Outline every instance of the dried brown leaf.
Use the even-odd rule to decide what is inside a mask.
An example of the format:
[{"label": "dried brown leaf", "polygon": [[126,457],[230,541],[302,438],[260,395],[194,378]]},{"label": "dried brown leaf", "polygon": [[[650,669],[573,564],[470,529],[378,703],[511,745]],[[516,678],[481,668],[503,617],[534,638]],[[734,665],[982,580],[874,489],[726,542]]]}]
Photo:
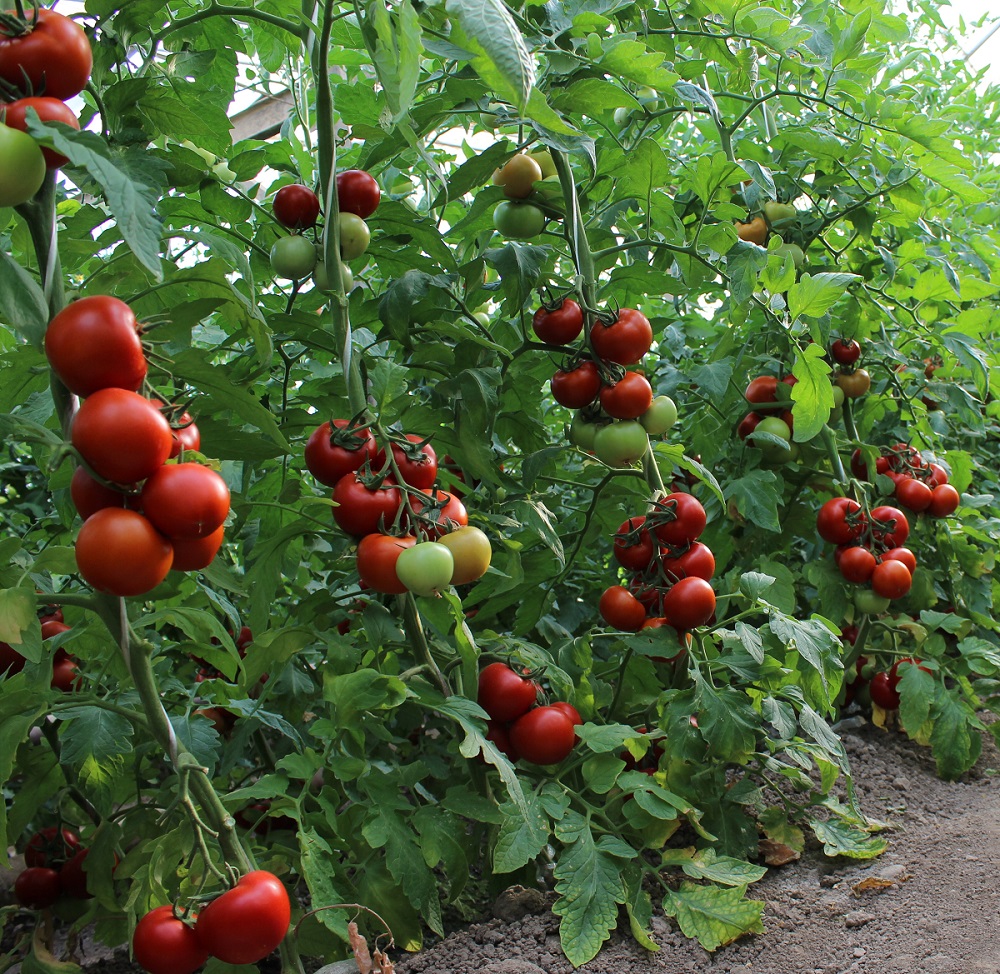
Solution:
[{"label": "dried brown leaf", "polygon": [[[360,933],[356,922],[350,921],[348,925],[349,942],[353,952],[360,974],[371,974],[374,966],[365,937]],[[376,959],[380,953],[376,951]]]},{"label": "dried brown leaf", "polygon": [[394,970],[394,966],[388,955],[377,949],[373,955],[377,966],[379,974],[395,974]]},{"label": "dried brown leaf", "polygon": [[762,839],[759,844],[760,853],[767,866],[783,866],[800,859],[800,853],[793,848],[783,843],[768,839]]},{"label": "dried brown leaf", "polygon": [[868,877],[856,884],[852,886],[852,890],[856,895],[860,895],[865,892],[881,892],[894,886],[900,881],[905,881],[909,876],[904,876],[897,881],[875,877]]}]

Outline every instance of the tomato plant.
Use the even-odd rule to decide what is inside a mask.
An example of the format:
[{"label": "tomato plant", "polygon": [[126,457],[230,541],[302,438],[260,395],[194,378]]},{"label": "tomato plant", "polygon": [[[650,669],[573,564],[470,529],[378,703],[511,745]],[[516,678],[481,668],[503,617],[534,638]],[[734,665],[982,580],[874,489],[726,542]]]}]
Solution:
[{"label": "tomato plant", "polygon": [[312,273],[317,263],[317,253],[315,245],[306,237],[299,235],[291,235],[277,238],[270,251],[270,263],[272,271],[278,277],[296,280],[306,277]]},{"label": "tomato plant", "polygon": [[549,765],[559,763],[569,755],[576,741],[575,722],[562,708],[548,705],[534,708],[516,719],[512,724],[509,731],[511,744],[523,760],[540,765]]},{"label": "tomato plant", "polygon": [[591,346],[600,358],[623,365],[637,364],[650,349],[653,339],[652,327],[645,315],[635,309],[623,308],[610,320],[599,318],[592,328],[590,334]]},{"label": "tomato plant", "polygon": [[0,169],[4,177],[0,185],[0,206],[17,206],[27,202],[39,191],[45,178],[46,161],[37,143],[28,134],[0,123]]},{"label": "tomato plant", "polygon": [[542,307],[535,312],[532,321],[534,332],[542,342],[558,345],[569,345],[579,337],[583,328],[583,313],[578,303],[570,298],[563,298],[558,307]]},{"label": "tomato plant", "polygon": [[32,15],[14,28],[9,26],[0,26],[0,79],[17,90],[29,86],[35,94],[44,94],[64,101],[80,93],[89,80],[93,64],[91,48],[83,29],[74,21],[60,13],[44,8],[36,8]]},{"label": "tomato plant", "polygon": [[359,577],[364,584],[375,591],[390,594],[401,594],[407,591],[407,586],[397,573],[397,562],[403,551],[414,546],[418,540],[413,535],[395,536],[374,532],[365,534],[357,547],[356,562]]},{"label": "tomato plant", "polygon": [[99,591],[121,597],[145,594],[165,580],[173,562],[173,549],[169,541],[141,514],[127,509],[103,508],[88,518],[78,533],[75,549],[78,570],[87,583]]},{"label": "tomato plant", "polygon": [[[12,128],[23,132],[27,132],[27,114],[29,109],[33,110],[42,122],[57,121],[79,131],[80,125],[77,116],[63,101],[52,97],[30,97],[16,100],[2,107],[3,123]],[[54,169],[63,166],[68,161],[67,157],[47,147],[42,147],[41,151],[48,169]]]},{"label": "tomato plant", "polygon": [[319,425],[311,434],[304,449],[304,460],[311,474],[322,484],[332,487],[346,474],[360,469],[366,462],[373,463],[378,453],[376,441],[368,428],[353,427],[348,419],[335,419]]},{"label": "tomato plant", "polygon": [[544,228],[546,220],[544,211],[533,204],[508,201],[498,204],[493,214],[493,222],[497,231],[504,236],[517,240],[531,239],[538,236]]},{"label": "tomato plant", "polygon": [[537,160],[529,155],[520,153],[515,155],[493,174],[493,183],[503,188],[504,194],[511,199],[523,199],[531,195],[535,183],[543,178],[541,168]]},{"label": "tomato plant", "polygon": [[626,372],[623,377],[613,384],[603,386],[600,391],[599,398],[602,407],[608,415],[617,419],[634,420],[646,413],[651,406],[653,397],[651,386],[646,378],[638,372]]},{"label": "tomato plant", "polygon": [[52,826],[47,826],[34,834],[29,840],[24,850],[25,864],[30,867],[44,867],[59,868],[80,850],[80,837],[74,830]]},{"label": "tomato plant", "polygon": [[400,583],[409,591],[421,596],[430,596],[437,595],[451,584],[454,572],[454,558],[448,547],[436,541],[422,541],[401,551],[396,561],[395,570]]},{"label": "tomato plant", "polygon": [[370,174],[362,170],[348,170],[337,174],[336,183],[339,211],[346,213],[351,213],[362,219],[366,219],[375,213],[381,199],[381,191],[377,182]]},{"label": "tomato plant", "polygon": [[383,527],[388,527],[393,523],[402,502],[399,488],[391,481],[370,488],[352,471],[340,479],[334,488],[332,496],[334,503],[333,516],[336,523],[344,532],[355,537],[360,537],[377,532]]},{"label": "tomato plant", "polygon": [[170,539],[193,540],[201,539],[213,534],[223,525],[230,508],[230,491],[223,478],[210,468],[194,463],[164,464],[146,480],[140,496],[142,512],[155,528]]}]

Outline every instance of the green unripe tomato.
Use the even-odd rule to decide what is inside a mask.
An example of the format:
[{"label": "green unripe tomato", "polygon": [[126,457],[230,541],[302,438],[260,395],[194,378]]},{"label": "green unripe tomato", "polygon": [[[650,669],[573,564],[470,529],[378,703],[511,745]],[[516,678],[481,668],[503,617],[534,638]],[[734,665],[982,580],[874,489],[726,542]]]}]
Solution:
[{"label": "green unripe tomato", "polygon": [[[320,261],[316,264],[313,274],[313,280],[317,289],[323,292],[328,293],[333,290],[332,283],[325,262]],[[349,266],[341,262],[343,288],[345,293],[350,292],[354,283],[353,274]]]},{"label": "green unripe tomato", "polygon": [[670,430],[676,422],[678,414],[676,405],[672,399],[664,394],[654,398],[648,410],[639,417],[639,421],[648,434],[652,436],[660,436]]},{"label": "green unripe tomato", "polygon": [[355,214],[342,211],[339,215],[340,248],[342,260],[351,260],[364,254],[368,248],[370,241],[370,231],[364,220]]},{"label": "green unripe tomato", "polygon": [[312,241],[300,235],[292,235],[278,238],[270,251],[270,261],[272,269],[276,276],[294,280],[308,276],[316,266],[317,258],[316,248]]},{"label": "green unripe tomato", "polygon": [[517,240],[530,239],[539,235],[544,228],[546,220],[545,215],[541,209],[530,203],[522,203],[510,201],[504,201],[499,204],[494,211],[493,218],[494,225],[499,232],[506,237]]},{"label": "green unripe tomato", "polygon": [[489,326],[491,321],[488,313],[481,311],[473,312],[473,316],[477,322],[485,327]]},{"label": "green unripe tomato", "polygon": [[877,615],[887,611],[890,605],[890,600],[879,595],[869,588],[858,588],[854,594],[854,604],[858,610],[869,615]]},{"label": "green unripe tomato", "polygon": [[0,206],[17,206],[33,198],[41,187],[46,175],[46,164],[41,149],[32,137],[26,133],[0,124]]},{"label": "green unripe tomato", "polygon": [[784,243],[775,248],[774,253],[782,258],[787,257],[791,258],[796,269],[802,268],[805,258],[805,254],[801,247],[794,243]]},{"label": "green unripe tomato", "polygon": [[622,421],[603,426],[595,433],[593,448],[596,457],[606,464],[615,467],[630,464],[642,458],[649,448],[648,436],[641,424],[636,421]]},{"label": "green unripe tomato", "polygon": [[767,221],[771,224],[782,223],[786,221],[794,219],[797,215],[797,211],[793,204],[789,203],[782,203],[775,201],[766,201],[763,206],[763,211]]},{"label": "green unripe tomato", "polygon": [[832,391],[834,403],[833,409],[836,409],[843,406],[846,397],[843,389],[838,385],[832,385]]},{"label": "green unripe tomato", "polygon": [[614,123],[619,128],[625,128],[631,120],[633,113],[630,109],[624,107],[620,107],[615,109],[613,116]]},{"label": "green unripe tomato", "polygon": [[576,412],[570,425],[568,436],[571,443],[581,449],[589,451],[593,449],[595,437],[598,431],[598,426],[582,418],[582,413]]},{"label": "green unripe tomato", "polygon": [[547,178],[558,175],[553,158],[550,150],[545,149],[531,153],[531,158],[538,164],[541,171],[543,179]]},{"label": "green unripe tomato", "polygon": [[450,584],[454,571],[454,558],[450,549],[444,545],[433,541],[417,543],[399,553],[395,568],[398,579],[411,592],[417,595],[428,596],[436,595]]},{"label": "green unripe tomato", "polygon": [[760,421],[748,438],[763,453],[765,461],[772,462],[780,462],[790,458],[790,447],[763,440],[763,438],[758,439],[758,434],[764,433],[771,434],[789,445],[791,438],[791,431],[786,423],[778,417],[769,416]]},{"label": "green unripe tomato", "polygon": [[649,86],[641,86],[636,92],[636,97],[640,104],[649,108],[654,108],[659,101],[658,91]]}]

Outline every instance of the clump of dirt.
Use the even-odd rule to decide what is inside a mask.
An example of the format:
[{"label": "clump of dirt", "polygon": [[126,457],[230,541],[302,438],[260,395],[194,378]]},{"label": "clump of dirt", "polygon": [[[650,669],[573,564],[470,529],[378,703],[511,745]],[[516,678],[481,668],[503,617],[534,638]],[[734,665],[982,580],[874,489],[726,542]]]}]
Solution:
[{"label": "clump of dirt", "polygon": [[[660,915],[653,921],[653,934],[662,949],[652,954],[637,945],[622,926],[595,959],[579,969],[586,974],[633,974],[634,970],[723,974],[969,974],[1000,974],[1000,753],[988,737],[979,764],[957,783],[938,780],[930,753],[901,736],[865,725],[842,732],[865,814],[891,825],[889,850],[869,863],[824,857],[820,849],[810,849],[796,862],[771,870],[750,892],[766,903],[763,935],[744,938],[711,954],[682,935],[672,919]],[[393,956],[398,974],[567,974],[573,970],[560,949],[557,918],[548,909],[548,900],[534,891],[511,890],[496,903],[497,917],[473,924],[418,954]],[[142,974],[123,950],[107,951],[84,936],[79,946],[87,974]],[[277,974],[271,959],[261,965],[262,974]],[[20,974],[18,964],[8,974]]]}]

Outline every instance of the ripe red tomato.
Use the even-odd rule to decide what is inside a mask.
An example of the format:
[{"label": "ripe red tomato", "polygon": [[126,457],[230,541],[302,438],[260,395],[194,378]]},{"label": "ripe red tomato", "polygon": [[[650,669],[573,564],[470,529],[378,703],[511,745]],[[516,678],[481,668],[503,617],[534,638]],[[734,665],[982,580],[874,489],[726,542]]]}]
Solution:
[{"label": "ripe red tomato", "polygon": [[607,325],[600,319],[591,327],[590,338],[591,344],[596,354],[603,360],[625,365],[638,363],[649,350],[653,340],[653,333],[649,320],[640,312],[634,309],[622,308],[616,318]]},{"label": "ripe red tomato", "polygon": [[40,627],[43,640],[51,639],[60,634],[67,631],[71,631],[71,626],[52,618],[49,618],[41,621]]},{"label": "ripe red tomato", "polygon": [[402,551],[415,545],[417,540],[414,535],[394,536],[373,532],[363,537],[357,548],[356,559],[357,568],[361,581],[372,590],[387,594],[401,594],[407,591],[406,585],[400,581],[396,571],[396,563]]},{"label": "ripe red tomato", "polygon": [[505,723],[500,721],[490,720],[487,724],[487,730],[485,738],[495,744],[498,749],[512,762],[518,761],[520,756],[511,743],[507,727]]},{"label": "ripe red tomato", "polygon": [[112,387],[134,392],[140,388],[147,374],[147,362],[143,351],[135,315],[126,303],[110,296],[91,296],[72,302],[52,319],[47,329],[44,342],[46,355],[53,370],[68,389],[79,396],[88,396],[99,390]]},{"label": "ripe red tomato", "polygon": [[676,548],[684,548],[699,537],[704,530],[707,522],[707,516],[703,505],[693,495],[681,492],[674,492],[659,500],[655,505],[656,511],[652,519],[654,533],[661,543]]},{"label": "ripe red tomato", "polygon": [[307,229],[315,226],[320,210],[320,202],[318,196],[309,188],[300,184],[283,185],[276,193],[273,201],[272,208],[275,219],[284,227],[295,230]]},{"label": "ripe red tomato", "polygon": [[393,481],[387,481],[380,487],[371,490],[359,480],[356,472],[351,472],[342,477],[334,488],[332,498],[337,506],[333,510],[334,521],[344,532],[355,537],[362,537],[380,531],[380,523],[387,528],[392,524],[401,505],[401,492]]},{"label": "ripe red tomato", "polygon": [[916,557],[912,551],[905,547],[896,547],[885,551],[881,556],[881,561],[892,560],[896,560],[902,562],[908,569],[912,575],[916,569],[917,561]]},{"label": "ripe red tomato", "polygon": [[889,675],[885,672],[878,672],[872,678],[869,685],[869,689],[872,701],[880,707],[886,710],[895,710],[900,706],[901,698],[897,691],[891,686]]},{"label": "ripe red tomato", "polygon": [[907,665],[914,665],[928,674],[932,674],[932,671],[927,667],[922,665],[922,660],[911,657],[906,657],[900,659],[893,663],[888,672],[889,680],[889,684],[893,690],[896,690],[901,679],[902,675],[899,671],[902,666],[904,671]]},{"label": "ripe red tomato", "polygon": [[171,543],[174,553],[171,571],[197,571],[205,568],[214,560],[224,541],[225,530],[224,526],[220,526],[215,532],[202,538],[191,540],[172,539]]},{"label": "ripe red tomato", "polygon": [[204,907],[197,920],[195,931],[199,944],[212,956],[231,964],[251,964],[260,961],[274,950],[284,938],[288,930],[291,914],[289,898],[284,886],[274,874],[260,869],[244,875],[234,888],[223,894]]},{"label": "ripe red tomato", "polygon": [[[8,27],[0,26],[0,78],[14,88],[25,92],[28,87],[34,92],[65,101],[80,93],[88,82],[92,68],[92,54],[89,42],[82,28],[71,19],[44,7],[36,7],[25,20],[26,33],[16,34]],[[32,26],[31,15],[37,15],[37,19]]]},{"label": "ripe red tomato", "polygon": [[19,874],[14,883],[14,893],[16,898],[21,905],[30,909],[45,909],[54,904],[60,895],[59,873],[51,868],[40,866],[27,868]]},{"label": "ripe red tomato", "polygon": [[743,418],[738,425],[736,430],[737,434],[741,440],[746,440],[754,431],[764,417],[756,412],[749,412]]},{"label": "ripe red tomato", "polygon": [[930,473],[930,477],[927,482],[932,489],[938,486],[949,483],[949,476],[946,470],[940,465],[932,461],[928,466]]},{"label": "ripe red tomato", "polygon": [[833,498],[824,503],[817,515],[817,531],[822,538],[832,544],[848,544],[858,539],[864,533],[866,526],[866,519],[860,504],[851,498],[841,496]]},{"label": "ripe red tomato", "polygon": [[[66,124],[77,130],[80,129],[79,121],[73,111],[61,99],[50,97],[28,97],[13,102],[4,106],[5,117],[4,122],[7,126],[25,132],[27,131],[27,112],[29,108],[34,110],[42,122],[54,121]],[[49,148],[42,146],[41,151],[48,169],[58,169],[68,161],[67,157]]]},{"label": "ripe red tomato", "polygon": [[98,475],[114,483],[131,484],[150,477],[168,458],[171,448],[171,433],[169,425],[159,410],[148,400],[136,393],[117,388],[102,388],[86,398],[73,420],[71,435],[73,445]]},{"label": "ripe red tomato", "polygon": [[379,206],[381,194],[377,181],[368,173],[361,170],[348,170],[337,174],[336,181],[339,208],[341,212],[352,213],[365,220],[374,213]]},{"label": "ripe red tomato", "polygon": [[[778,380],[776,376],[768,375],[760,375],[750,381],[745,391],[745,397],[747,401],[757,407],[765,406],[778,403]],[[787,390],[784,395],[787,401]]]},{"label": "ripe red tomato", "polygon": [[940,518],[949,516],[957,510],[961,500],[959,492],[951,484],[945,483],[933,488],[931,502],[927,510],[932,516]]},{"label": "ripe red tomato", "polygon": [[378,452],[377,443],[368,428],[352,428],[348,419],[334,419],[333,423],[325,422],[316,428],[308,439],[304,452],[305,465],[318,482],[333,488],[343,476],[362,467],[366,461],[374,462]]},{"label": "ripe red tomato", "polygon": [[924,511],[932,504],[932,489],[927,483],[904,474],[902,479],[896,483],[895,497],[903,507],[918,513]]},{"label": "ripe red tomato", "polygon": [[553,376],[550,383],[551,393],[556,402],[568,408],[577,409],[583,408],[593,402],[601,390],[601,377],[597,366],[592,360],[584,360],[569,370],[559,370]]},{"label": "ripe red tomato", "polygon": [[26,661],[24,657],[6,642],[0,642],[0,674],[13,675],[22,671]]},{"label": "ripe red tomato", "polygon": [[579,337],[583,328],[583,315],[579,304],[570,298],[564,298],[558,307],[543,307],[538,309],[533,316],[533,328],[540,341],[556,345],[569,345]]},{"label": "ripe red tomato", "polygon": [[611,385],[604,385],[600,391],[600,402],[603,409],[613,418],[627,420],[636,419],[649,409],[653,398],[652,389],[647,379],[639,372],[626,372],[620,380]]},{"label": "ripe red tomato", "polygon": [[201,443],[200,432],[191,415],[186,410],[176,421],[177,425],[171,425],[172,444],[169,459],[179,457],[182,451],[200,451]]},{"label": "ripe red tomato", "polygon": [[840,571],[845,580],[854,583],[865,583],[870,580],[876,567],[876,560],[874,554],[867,548],[860,546],[851,546],[843,550],[837,563]]},{"label": "ripe red tomato", "polygon": [[669,579],[678,580],[688,577],[697,577],[709,582],[714,575],[716,564],[714,554],[708,546],[698,541],[693,541],[687,549],[673,556],[666,555],[661,560],[661,566],[665,574]]},{"label": "ripe red tomato", "polygon": [[514,720],[526,713],[535,706],[539,687],[535,682],[519,674],[508,665],[502,662],[494,662],[483,668],[479,674],[477,702],[494,721],[505,722]]},{"label": "ripe red tomato", "polygon": [[562,712],[573,722],[574,726],[582,726],[584,722],[577,709],[571,703],[564,701],[556,701],[549,705],[549,706]]},{"label": "ripe red tomato", "polygon": [[223,524],[230,510],[230,492],[223,478],[216,471],[197,463],[164,464],[147,479],[141,494],[142,511],[147,518],[167,539],[196,540],[214,534]]},{"label": "ripe red tomato", "polygon": [[156,587],[166,578],[173,561],[173,549],[169,541],[141,514],[126,509],[106,508],[95,513],[84,523],[78,534],[75,549],[78,569],[86,582],[99,591],[121,597],[141,595]]},{"label": "ripe red tomato", "polygon": [[655,546],[651,533],[644,527],[646,516],[630,517],[620,525],[614,537],[613,552],[616,559],[623,567],[636,571],[642,571],[649,567],[655,552]]},{"label": "ripe red tomato", "polygon": [[846,340],[840,337],[833,341],[830,347],[830,354],[836,362],[842,365],[852,365],[860,358],[862,350],[860,344],[854,339]]},{"label": "ripe red tomato", "polygon": [[132,944],[134,960],[149,974],[191,974],[207,962],[209,955],[208,950],[200,943],[194,927],[175,916],[173,905],[163,905],[147,913],[139,920],[133,933]]},{"label": "ripe red tomato", "polygon": [[664,613],[673,627],[679,630],[689,630],[708,623],[715,611],[716,599],[714,590],[709,582],[699,577],[691,576],[678,581],[670,588],[663,600]]},{"label": "ripe red tomato", "polygon": [[[888,547],[898,547],[904,544],[909,534],[910,529],[908,520],[903,512],[897,508],[886,505],[873,508],[870,513],[873,537]],[[879,527],[877,522],[885,523],[885,527]]]},{"label": "ripe red tomato", "polygon": [[[412,487],[424,489],[432,487],[437,477],[438,467],[436,452],[429,442],[424,442],[425,438],[417,434],[409,433],[404,437],[409,443],[405,446],[395,442],[391,443],[392,456],[403,482]],[[381,469],[385,463],[385,450],[379,450],[373,463],[374,468]],[[390,475],[395,477],[395,472],[390,467]]]},{"label": "ripe red tomato", "polygon": [[534,708],[513,722],[509,732],[511,744],[524,760],[538,765],[551,765],[562,761],[572,751],[576,738],[574,721],[563,710],[550,705]]},{"label": "ripe red tomato", "polygon": [[599,602],[599,611],[606,622],[614,628],[624,631],[638,631],[646,620],[646,607],[628,589],[618,585],[614,585],[607,588],[601,596]]},{"label": "ripe red tomato", "polygon": [[85,520],[99,510],[110,507],[121,508],[126,507],[138,509],[138,495],[128,494],[105,485],[94,479],[81,465],[74,472],[70,485],[71,498],[80,516]]},{"label": "ripe red tomato", "polygon": [[421,491],[435,502],[425,505],[417,495],[411,495],[410,500],[411,507],[415,515],[421,515],[429,520],[418,519],[412,526],[416,533],[421,533],[431,540],[437,540],[457,529],[468,525],[468,512],[460,499],[448,491],[425,489]]},{"label": "ripe red tomato", "polygon": [[910,589],[912,585],[912,576],[908,568],[902,561],[890,559],[883,561],[876,566],[871,577],[871,585],[874,592],[883,598],[894,599],[903,597]]},{"label": "ripe red tomato", "polygon": [[48,826],[33,835],[25,847],[24,856],[26,865],[30,867],[48,866],[54,868],[59,868],[80,849],[80,838],[76,832],[67,828],[61,829],[55,826]]},{"label": "ripe red tomato", "polygon": [[72,898],[79,899],[88,899],[92,897],[87,886],[87,872],[83,869],[83,864],[89,853],[90,849],[82,848],[74,855],[59,869],[59,883],[62,893]]}]

